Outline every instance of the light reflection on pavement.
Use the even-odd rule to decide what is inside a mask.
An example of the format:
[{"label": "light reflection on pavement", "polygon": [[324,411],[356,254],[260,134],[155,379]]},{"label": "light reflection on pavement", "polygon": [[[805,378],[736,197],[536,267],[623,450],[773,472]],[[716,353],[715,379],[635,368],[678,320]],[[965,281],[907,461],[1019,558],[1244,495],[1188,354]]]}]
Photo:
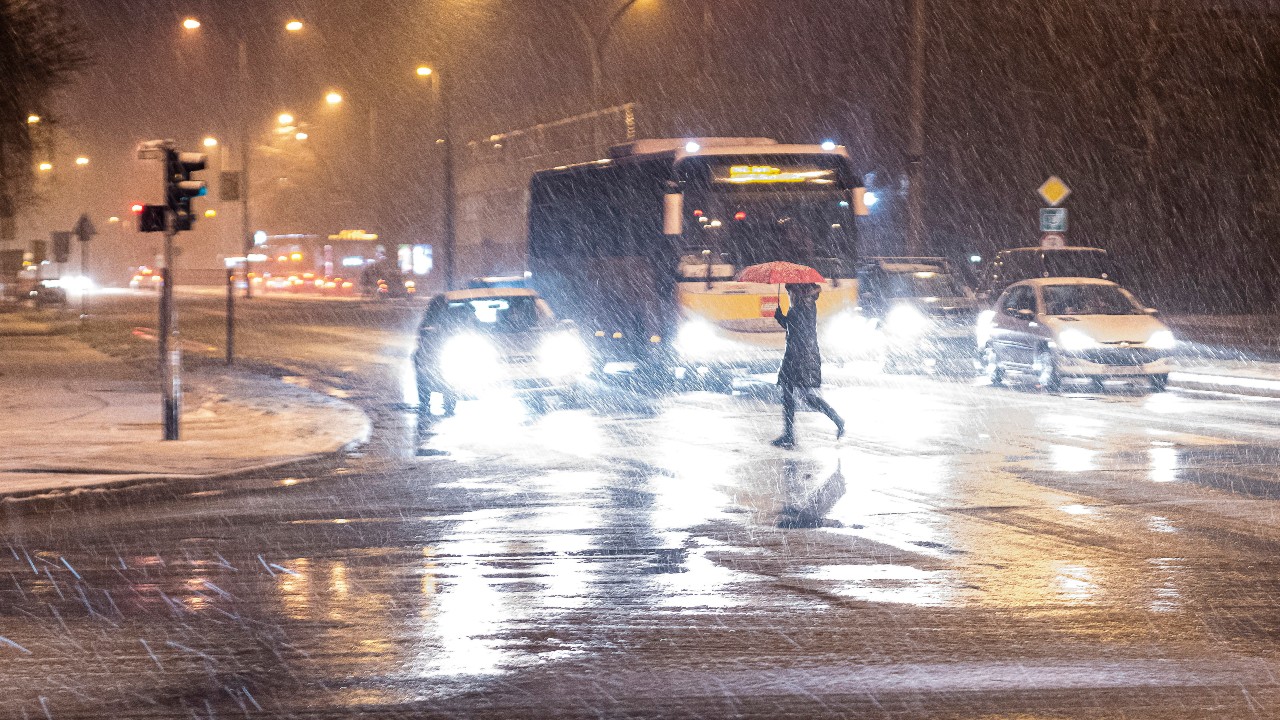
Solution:
[{"label": "light reflection on pavement", "polygon": [[1274,695],[1275,551],[1280,540],[1267,487],[1277,455],[1273,402],[1170,393],[1049,394],[919,378],[885,378],[853,372],[826,392],[849,421],[848,437],[837,444],[824,417],[805,412],[794,452],[768,446],[781,423],[767,387],[746,385],[733,397],[700,392],[536,414],[512,398],[463,402],[456,417],[430,420],[416,436],[416,419],[405,412],[387,432],[412,443],[359,459],[350,473],[244,482],[227,493],[93,517],[74,535],[59,533],[53,520],[14,525],[0,568],[12,581],[0,588],[6,626],[1,635],[31,652],[6,654],[6,678],[24,690],[0,701],[0,714],[35,716],[44,695],[63,717],[92,716],[91,696],[111,707],[181,707],[187,697],[211,697],[214,710],[262,707],[270,715],[335,707],[357,713],[415,701],[425,711],[544,717],[546,708],[583,708],[583,714],[734,714],[762,698],[787,698],[781,706],[751,706],[769,716],[855,715],[862,702],[921,716],[967,692],[966,707],[1070,717],[1109,688],[1147,709],[1172,688],[1190,688],[1168,706],[1241,708],[1238,685],[1248,684],[1253,698]]}]

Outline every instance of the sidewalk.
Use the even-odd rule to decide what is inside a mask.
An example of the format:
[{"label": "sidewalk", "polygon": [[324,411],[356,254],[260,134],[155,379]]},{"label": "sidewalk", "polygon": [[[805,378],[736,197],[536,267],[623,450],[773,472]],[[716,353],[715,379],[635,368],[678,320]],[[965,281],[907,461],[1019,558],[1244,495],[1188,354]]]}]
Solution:
[{"label": "sidewalk", "polygon": [[368,438],[371,423],[361,410],[346,402],[262,376],[219,368],[185,372],[180,441],[162,441],[161,389],[152,369],[135,367],[101,353],[50,326],[24,320],[19,313],[0,313],[0,457],[0,504],[38,498],[71,497],[84,492],[178,479],[212,479],[325,456]]}]

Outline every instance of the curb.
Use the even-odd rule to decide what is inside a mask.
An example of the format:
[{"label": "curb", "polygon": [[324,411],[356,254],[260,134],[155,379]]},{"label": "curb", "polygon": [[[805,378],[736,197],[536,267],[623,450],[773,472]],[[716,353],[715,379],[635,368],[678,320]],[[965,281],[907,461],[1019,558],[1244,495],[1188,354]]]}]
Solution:
[{"label": "curb", "polygon": [[19,515],[24,516],[37,513],[94,509],[135,500],[174,499],[182,495],[209,489],[218,489],[217,484],[282,470],[324,465],[335,461],[368,441],[368,430],[365,436],[351,440],[335,450],[268,462],[227,472],[198,475],[168,475],[158,474],[59,490],[33,490],[10,493],[0,492],[0,517]]}]

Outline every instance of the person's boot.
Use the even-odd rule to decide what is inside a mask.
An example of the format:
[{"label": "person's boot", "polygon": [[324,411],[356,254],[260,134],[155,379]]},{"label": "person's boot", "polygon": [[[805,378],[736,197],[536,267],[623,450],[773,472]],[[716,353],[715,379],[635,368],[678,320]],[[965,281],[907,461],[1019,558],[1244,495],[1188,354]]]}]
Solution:
[{"label": "person's boot", "polygon": [[845,432],[845,423],[842,418],[835,419],[836,429],[836,439],[839,440],[844,436]]},{"label": "person's boot", "polygon": [[771,441],[771,445],[781,448],[788,449],[794,448],[795,440],[793,436],[785,434]]}]

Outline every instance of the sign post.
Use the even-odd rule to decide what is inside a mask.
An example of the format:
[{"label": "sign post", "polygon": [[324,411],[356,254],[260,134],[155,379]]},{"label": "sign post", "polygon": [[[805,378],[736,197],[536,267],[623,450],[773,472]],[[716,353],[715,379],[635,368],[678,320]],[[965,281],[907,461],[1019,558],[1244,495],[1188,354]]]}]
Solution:
[{"label": "sign post", "polygon": [[1039,227],[1041,234],[1040,246],[1044,248],[1060,248],[1066,246],[1067,216],[1067,209],[1059,206],[1071,193],[1071,189],[1056,175],[1050,177],[1037,189],[1037,193],[1050,207],[1040,209],[1039,218]]}]

